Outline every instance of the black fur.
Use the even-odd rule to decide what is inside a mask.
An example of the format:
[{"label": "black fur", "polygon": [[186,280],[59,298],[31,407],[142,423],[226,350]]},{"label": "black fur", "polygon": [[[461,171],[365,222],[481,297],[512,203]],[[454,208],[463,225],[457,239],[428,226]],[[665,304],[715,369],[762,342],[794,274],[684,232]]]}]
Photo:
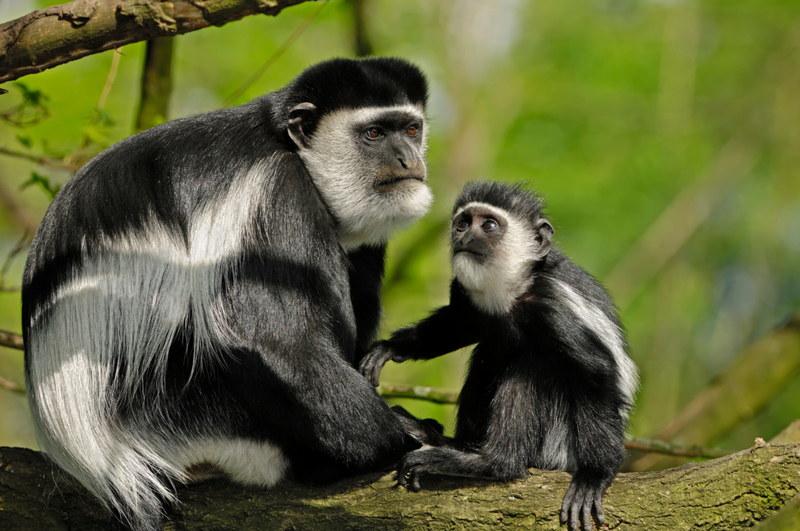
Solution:
[{"label": "black fur", "polygon": [[[23,285],[23,329],[30,400],[41,443],[60,464],[78,476],[136,529],[156,529],[160,518],[158,509],[118,493],[114,481],[123,484],[113,452],[106,456],[83,455],[79,445],[64,442],[52,425],[81,430],[66,413],[54,422],[44,403],[61,399],[97,408],[103,424],[92,427],[111,442],[144,437],[166,456],[199,440],[228,437],[279,446],[298,480],[323,481],[393,463],[407,451],[420,446],[407,433],[412,427],[404,417],[394,414],[353,367],[376,337],[380,316],[379,292],[384,269],[385,245],[364,246],[345,253],[339,243],[334,222],[286,130],[290,109],[305,101],[316,106],[315,119],[304,123],[305,133],[312,135],[319,118],[337,109],[426,103],[428,85],[419,69],[400,59],[334,60],[309,68],[283,89],[241,106],[169,122],[124,140],[91,160],[61,191],[51,205],[34,240],[25,269]],[[164,355],[127,354],[126,346],[113,340],[89,362],[102,364],[103,396],[93,396],[90,391],[54,391],[70,374],[63,367],[82,358],[82,352],[59,354],[54,341],[90,344],[92,329],[115,338],[109,330],[128,319],[159,320],[159,312],[176,301],[165,300],[170,280],[160,272],[179,267],[191,240],[190,227],[204,209],[216,206],[230,189],[235,175],[253,170],[259,164],[268,164],[269,177],[255,193],[258,205],[246,224],[235,254],[219,259],[207,285],[226,332],[201,345],[196,327],[199,317],[188,308]],[[111,242],[132,238],[146,247],[167,234],[182,256],[131,251],[147,268],[142,285],[123,293],[127,259]],[[87,296],[114,314],[65,316],[64,303]],[[108,471],[83,472],[83,463],[99,462],[108,457]],[[144,366],[134,380],[125,376],[127,369],[137,362]],[[147,337],[149,326],[131,328]],[[88,264],[101,272],[89,279]],[[97,435],[77,433],[91,443]],[[78,322],[100,319],[82,329]],[[146,346],[158,349],[159,336]],[[115,434],[101,433],[113,425]],[[96,376],[82,375],[90,383]]]},{"label": "black fur", "polygon": [[[418,491],[420,475],[431,474],[466,476],[507,481],[526,477],[528,467],[547,469],[558,468],[573,472],[573,482],[563,503],[562,518],[575,530],[580,521],[586,531],[590,531],[592,507],[602,524],[602,496],[624,458],[623,436],[632,398],[620,389],[620,367],[609,345],[566,300],[560,282],[570,287],[590,304],[601,311],[624,347],[616,312],[604,289],[589,275],[553,247],[528,270],[532,284],[503,315],[488,313],[475,304],[457,277],[451,283],[450,302],[414,326],[395,331],[389,340],[376,343],[359,368],[376,385],[384,362],[430,359],[477,342],[471,357],[468,374],[460,394],[455,438],[438,442],[442,447],[421,449],[407,454],[398,470],[398,481]],[[518,186],[481,182],[468,184],[457,201],[453,213],[473,201],[500,207],[531,228],[541,223],[541,203],[531,194]],[[569,458],[560,463],[553,453],[563,452]],[[565,431],[562,443],[556,445],[558,429]]]}]

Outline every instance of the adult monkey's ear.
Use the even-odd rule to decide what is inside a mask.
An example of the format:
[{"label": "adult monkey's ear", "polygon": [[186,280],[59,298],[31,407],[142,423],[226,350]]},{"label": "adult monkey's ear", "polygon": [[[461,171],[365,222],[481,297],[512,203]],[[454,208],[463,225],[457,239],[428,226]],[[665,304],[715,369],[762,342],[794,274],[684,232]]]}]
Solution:
[{"label": "adult monkey's ear", "polygon": [[308,138],[303,129],[303,125],[304,121],[308,121],[316,113],[316,106],[309,102],[305,102],[296,106],[290,110],[287,125],[289,135],[299,149],[304,149],[308,147]]}]

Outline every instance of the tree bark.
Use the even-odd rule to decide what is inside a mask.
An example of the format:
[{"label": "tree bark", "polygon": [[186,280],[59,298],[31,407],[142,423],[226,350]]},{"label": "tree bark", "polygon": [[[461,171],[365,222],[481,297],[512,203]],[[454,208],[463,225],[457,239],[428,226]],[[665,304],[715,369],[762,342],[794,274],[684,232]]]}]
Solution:
[{"label": "tree bark", "polygon": [[[321,530],[483,529],[501,524],[506,529],[565,529],[559,523],[560,504],[571,479],[568,473],[533,471],[527,479],[505,484],[460,478],[423,477],[423,490],[417,494],[395,486],[391,475],[372,474],[344,480],[329,486],[311,487],[285,482],[270,490],[247,489],[218,478],[179,489],[180,506],[170,512],[165,529],[210,531],[236,529],[244,531],[270,529]],[[609,529],[688,530],[746,529],[769,517],[800,492],[800,443],[766,444],[761,441],[752,448],[726,457],[658,472],[620,474],[606,493],[604,507]],[[79,485],[48,463],[40,453],[21,448],[0,448],[0,528],[20,531],[48,529],[108,530],[111,521],[102,508]]]},{"label": "tree bark", "polygon": [[75,0],[66,4],[46,8],[0,25],[0,84],[26,75],[33,74],[82,57],[144,40],[186,33],[213,25],[220,26],[253,14],[277,15],[282,9],[307,1],[303,0]]}]

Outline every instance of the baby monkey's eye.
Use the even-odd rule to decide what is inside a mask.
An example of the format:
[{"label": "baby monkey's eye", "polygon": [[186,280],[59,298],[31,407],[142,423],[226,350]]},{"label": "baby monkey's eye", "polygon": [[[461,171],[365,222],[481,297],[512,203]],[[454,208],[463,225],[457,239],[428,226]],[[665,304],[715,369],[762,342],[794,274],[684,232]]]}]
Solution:
[{"label": "baby monkey's eye", "polygon": [[484,231],[489,232],[494,231],[497,227],[498,225],[496,221],[492,219],[487,219],[487,220],[483,222],[481,226]]},{"label": "baby monkey's eye", "polygon": [[459,231],[464,231],[468,229],[470,224],[465,220],[461,220],[461,221],[457,223],[456,228]]}]

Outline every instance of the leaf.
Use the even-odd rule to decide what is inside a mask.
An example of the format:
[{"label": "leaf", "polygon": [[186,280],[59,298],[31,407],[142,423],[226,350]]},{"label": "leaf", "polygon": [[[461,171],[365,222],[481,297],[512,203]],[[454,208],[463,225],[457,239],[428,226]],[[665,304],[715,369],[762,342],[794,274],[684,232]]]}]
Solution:
[{"label": "leaf", "polygon": [[49,101],[49,97],[44,94],[41,90],[30,89],[25,84],[18,82],[13,83],[21,90],[22,96],[26,103],[35,107],[46,107],[45,102]]},{"label": "leaf", "polygon": [[16,137],[19,143],[26,147],[27,148],[31,148],[33,144],[33,140],[31,136],[27,135],[17,134]]},{"label": "leaf", "polygon": [[61,190],[61,184],[51,184],[50,179],[46,176],[44,176],[33,171],[30,179],[21,185],[20,190],[23,190],[28,187],[33,185],[37,185],[42,188],[51,200],[55,198],[56,194]]}]

